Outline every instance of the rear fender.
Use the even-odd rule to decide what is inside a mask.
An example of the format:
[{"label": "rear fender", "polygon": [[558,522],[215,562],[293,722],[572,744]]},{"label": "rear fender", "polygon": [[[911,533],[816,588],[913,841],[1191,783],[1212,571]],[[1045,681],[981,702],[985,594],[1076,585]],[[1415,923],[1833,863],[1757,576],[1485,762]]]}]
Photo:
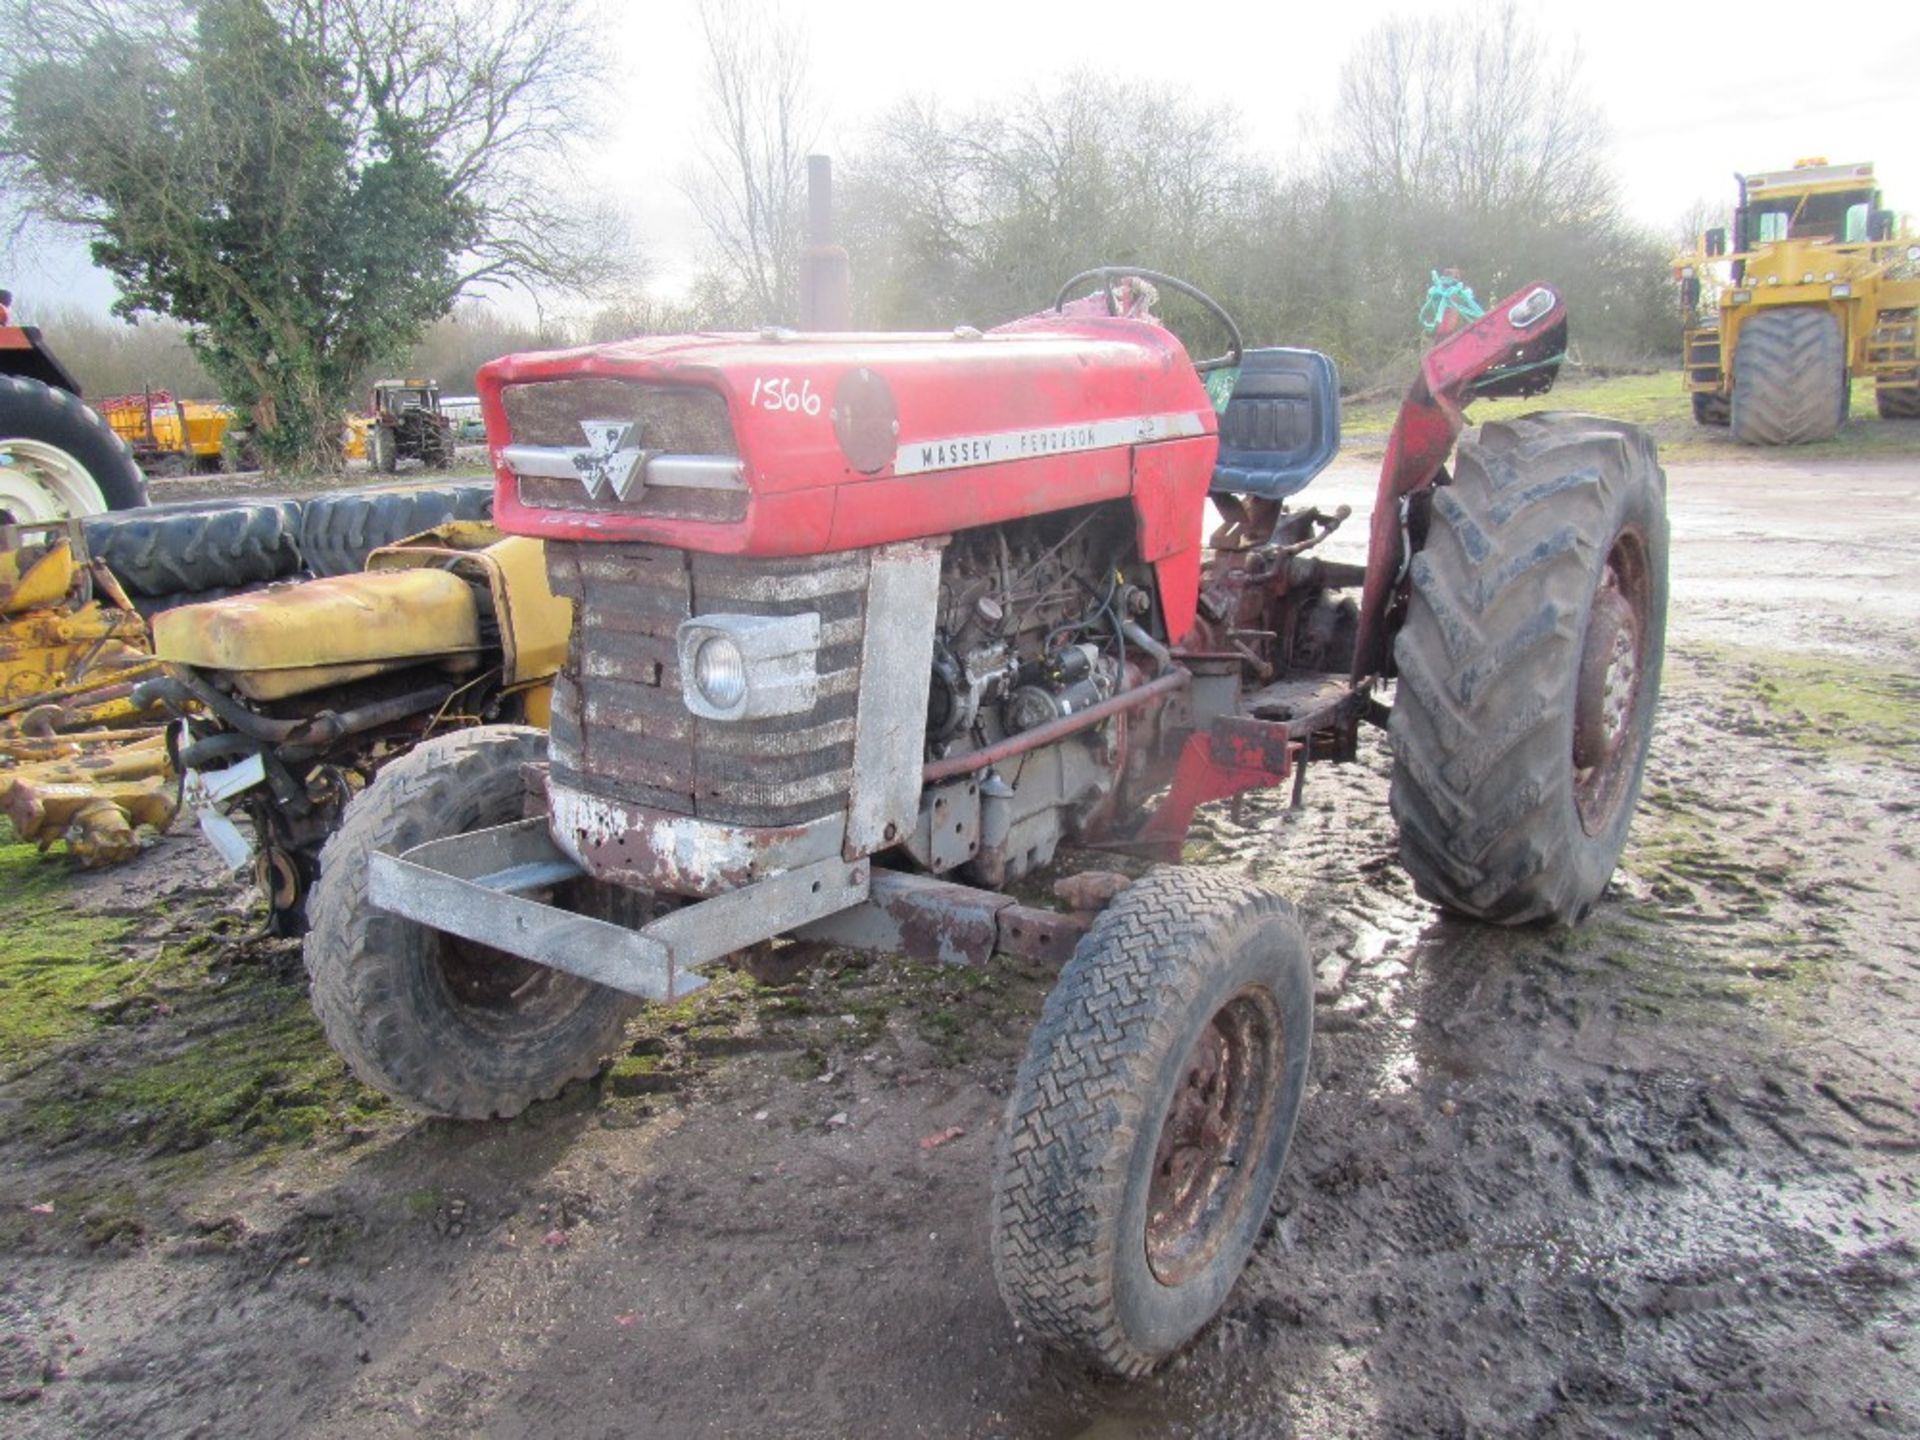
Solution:
[{"label": "rear fender", "polygon": [[1387,446],[1370,526],[1369,548],[1352,679],[1383,673],[1390,639],[1387,617],[1411,559],[1404,519],[1407,498],[1432,486],[1450,456],[1466,421],[1464,407],[1491,382],[1517,387],[1531,374],[1545,379],[1528,387],[1527,394],[1545,390],[1551,383],[1551,371],[1542,367],[1565,345],[1566,304],[1556,289],[1533,283],[1489,307],[1484,317],[1440,340],[1425,354],[1420,371],[1404,398]]},{"label": "rear fender", "polygon": [[79,396],[81,392],[79,384],[46,346],[37,327],[0,325],[0,374],[28,378]]}]

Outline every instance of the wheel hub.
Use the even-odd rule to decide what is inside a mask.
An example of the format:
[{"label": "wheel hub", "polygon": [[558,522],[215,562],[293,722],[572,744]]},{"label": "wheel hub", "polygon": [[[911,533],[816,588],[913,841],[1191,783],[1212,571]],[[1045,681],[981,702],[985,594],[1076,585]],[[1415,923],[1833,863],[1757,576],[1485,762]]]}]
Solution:
[{"label": "wheel hub", "polygon": [[1651,592],[1642,544],[1636,531],[1621,533],[1611,550],[1591,604],[1578,672],[1573,717],[1572,755],[1575,801],[1583,827],[1592,835],[1604,829],[1614,818],[1634,767],[1630,759],[1643,727],[1640,721],[1647,657]]},{"label": "wheel hub", "polygon": [[1629,726],[1640,667],[1637,623],[1631,605],[1614,584],[1607,584],[1596,597],[1586,637],[1577,696],[1574,741],[1575,766],[1584,770],[1602,764],[1614,754]]},{"label": "wheel hub", "polygon": [[0,513],[15,523],[28,523],[106,513],[108,507],[97,483],[81,462],[59,446],[42,441],[16,438],[0,440]]},{"label": "wheel hub", "polygon": [[1270,1125],[1280,1068],[1281,1028],[1274,998],[1264,990],[1247,989],[1234,996],[1211,1017],[1188,1054],[1161,1125],[1149,1189],[1145,1244],[1150,1267],[1162,1284],[1177,1285],[1203,1269],[1215,1255],[1246,1202],[1255,1158]]}]

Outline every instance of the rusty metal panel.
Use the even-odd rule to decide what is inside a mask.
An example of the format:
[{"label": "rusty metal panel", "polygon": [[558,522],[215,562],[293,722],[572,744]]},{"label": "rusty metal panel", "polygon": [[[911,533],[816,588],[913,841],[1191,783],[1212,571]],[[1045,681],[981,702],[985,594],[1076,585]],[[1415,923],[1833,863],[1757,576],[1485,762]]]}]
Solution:
[{"label": "rusty metal panel", "polygon": [[932,963],[984,966],[994,953],[999,936],[996,916],[1014,902],[1007,895],[931,878],[885,870],[874,871],[867,902],[795,931],[796,937],[878,953],[893,953]]},{"label": "rusty metal panel", "polygon": [[971,777],[928,789],[922,794],[918,821],[908,848],[914,859],[938,875],[965,863],[978,853],[981,830],[981,809],[978,780]]},{"label": "rusty metal panel", "polygon": [[872,552],[867,624],[862,655],[845,850],[848,857],[873,853],[897,841],[913,827],[918,814],[943,543],[912,542],[887,546]]},{"label": "rusty metal panel", "polygon": [[1071,914],[1018,904],[1009,904],[997,912],[998,935],[995,948],[1000,953],[1062,966],[1071,958],[1078,943],[1091,924],[1092,916]]},{"label": "rusty metal panel", "polygon": [[1212,727],[1212,753],[1215,763],[1235,768],[1270,772],[1276,783],[1288,774],[1292,753],[1299,748],[1287,724],[1244,717],[1222,716],[1214,721]]},{"label": "rusty metal panel", "polygon": [[842,820],[835,814],[792,827],[737,827],[585,792],[552,775],[548,782],[547,811],[552,841],[594,877],[631,887],[689,895],[706,895],[747,884],[787,868],[814,863],[839,852]]},{"label": "rusty metal panel", "polygon": [[[553,544],[548,547],[553,590],[576,601],[576,630],[568,664],[555,685],[552,721],[555,778],[585,793],[737,826],[790,827],[842,812],[853,778],[856,706],[865,623],[868,558],[864,552],[783,560],[744,560],[635,544]],[[776,616],[818,614],[821,626],[815,704],[802,714],[733,721],[698,719],[687,711],[674,637],[683,620],[714,612]]]}]

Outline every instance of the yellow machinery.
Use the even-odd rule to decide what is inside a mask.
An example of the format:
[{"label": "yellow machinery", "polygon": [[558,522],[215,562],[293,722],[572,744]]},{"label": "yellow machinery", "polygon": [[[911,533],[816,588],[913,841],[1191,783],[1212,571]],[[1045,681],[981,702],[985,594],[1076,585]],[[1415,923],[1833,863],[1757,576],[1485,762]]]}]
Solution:
[{"label": "yellow machinery", "polygon": [[1732,231],[1711,229],[1675,264],[1685,314],[1684,372],[1695,418],[1701,424],[1730,425],[1735,441],[1761,446],[1799,443],[1832,437],[1847,416],[1852,378],[1872,375],[1882,418],[1920,418],[1920,350],[1916,350],[1916,315],[1920,313],[1920,244],[1905,236],[1881,201],[1870,164],[1831,165],[1815,159],[1799,161],[1792,169],[1742,176]]},{"label": "yellow machinery", "polygon": [[112,430],[129,446],[142,469],[154,474],[173,475],[220,470],[225,436],[235,417],[231,407],[221,403],[175,399],[168,391],[151,391],[114,397],[98,402],[96,408]]},{"label": "yellow machinery", "polygon": [[18,838],[48,847],[62,838],[83,864],[102,864],[126,858],[137,851],[136,827],[167,828],[178,798],[159,726],[147,723],[132,695],[136,683],[158,669],[148,650],[146,627],[104,567],[87,562],[79,521],[0,526],[0,809]]},{"label": "yellow machinery", "polygon": [[[318,579],[163,612],[153,620],[154,648],[170,674],[141,686],[141,697],[162,704],[186,721],[175,737],[186,797],[208,838],[236,868],[251,861],[278,932],[297,933],[304,925],[304,902],[325,842],[349,800],[387,763],[430,735],[487,721],[547,725],[553,677],[565,658],[572,606],[549,589],[542,542],[501,535],[484,522],[455,522],[371,553],[364,573]],[[243,813],[253,831],[251,840],[234,825],[229,812]]]}]

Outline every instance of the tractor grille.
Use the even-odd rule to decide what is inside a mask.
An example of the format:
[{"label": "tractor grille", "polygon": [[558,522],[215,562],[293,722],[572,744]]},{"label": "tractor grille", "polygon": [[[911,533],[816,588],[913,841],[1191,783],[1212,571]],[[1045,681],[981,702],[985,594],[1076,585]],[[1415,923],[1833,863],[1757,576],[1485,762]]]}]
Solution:
[{"label": "tractor grille", "polygon": [[[868,575],[866,552],[785,560],[721,557],[644,544],[547,542],[551,588],[576,604],[567,665],[556,681],[551,720],[551,757],[554,780],[588,793],[683,815],[743,826],[793,826],[842,810],[851,785],[854,727]],[[822,619],[818,698],[811,712],[752,721],[716,722],[691,716],[684,704],[675,645],[676,628],[688,616],[718,613],[786,615],[813,611]]]},{"label": "tractor grille", "polygon": [[[504,388],[501,397],[513,443],[574,448],[583,443],[583,421],[632,421],[639,427],[637,444],[650,452],[736,456],[737,448],[725,400],[718,392],[690,386],[666,386],[601,376],[518,383]],[[520,502],[539,509],[726,522],[744,519],[748,502],[747,492],[646,487],[630,501],[590,498],[577,480],[527,476],[516,478]]]}]

